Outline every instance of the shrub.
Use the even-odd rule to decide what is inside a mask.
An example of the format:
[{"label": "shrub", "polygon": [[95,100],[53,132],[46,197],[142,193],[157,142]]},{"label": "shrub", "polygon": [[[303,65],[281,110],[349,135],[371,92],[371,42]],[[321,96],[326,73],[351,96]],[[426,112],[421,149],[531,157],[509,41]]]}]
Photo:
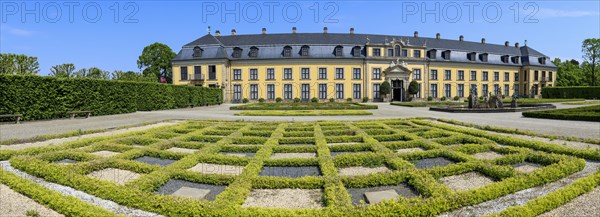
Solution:
[{"label": "shrub", "polygon": [[264,98],[260,98],[259,101],[259,103],[264,103],[265,101],[265,99]]},{"label": "shrub", "polygon": [[248,103],[249,101],[249,99],[248,98],[244,98],[242,101],[242,103]]},{"label": "shrub", "polygon": [[429,101],[433,101],[433,97],[431,96],[430,96],[426,99]]},{"label": "shrub", "polygon": [[276,100],[277,103],[280,103],[284,100],[280,97],[277,97]]},{"label": "shrub", "polygon": [[369,98],[367,97],[363,97],[362,100],[363,103],[365,103],[369,101]]},{"label": "shrub", "polygon": [[0,114],[22,114],[25,120],[35,120],[61,118],[65,117],[67,111],[92,111],[94,115],[106,115],[167,109],[184,108],[190,105],[207,105],[220,104],[223,98],[221,89],[189,86],[181,86],[152,83],[87,79],[69,79],[41,76],[5,75],[0,75]]},{"label": "shrub", "polygon": [[439,99],[442,101],[446,101],[446,97],[444,96]]},{"label": "shrub", "polygon": [[455,102],[456,101],[457,101],[461,98],[458,96],[456,96],[453,98]]},{"label": "shrub", "polygon": [[542,97],[545,98],[581,98],[592,99],[600,97],[600,86],[593,86],[591,87],[546,87],[542,88]]},{"label": "shrub", "polygon": [[329,102],[333,103],[334,101],[335,103],[335,99],[333,98],[329,98]]},{"label": "shrub", "polygon": [[346,101],[348,102],[352,102],[354,100],[351,98],[347,98]]},{"label": "shrub", "polygon": [[319,98],[313,97],[311,100],[312,103],[318,103],[319,100],[317,99]]},{"label": "shrub", "polygon": [[302,102],[301,101],[301,99],[297,97],[292,100],[296,103]]},{"label": "shrub", "polygon": [[523,117],[540,118],[550,119],[569,120],[594,121],[600,122],[600,105],[595,106],[588,106],[575,108],[565,109],[550,110],[540,111],[531,111],[523,112]]}]

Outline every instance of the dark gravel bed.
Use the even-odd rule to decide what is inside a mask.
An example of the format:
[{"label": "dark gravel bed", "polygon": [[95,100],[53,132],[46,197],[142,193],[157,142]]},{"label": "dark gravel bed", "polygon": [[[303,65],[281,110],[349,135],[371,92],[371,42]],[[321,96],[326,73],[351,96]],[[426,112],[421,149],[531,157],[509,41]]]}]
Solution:
[{"label": "dark gravel bed", "polygon": [[430,158],[418,160],[412,162],[415,166],[416,168],[420,169],[436,167],[441,166],[445,166],[456,163],[443,157],[437,157],[435,158]]},{"label": "dark gravel bed", "polygon": [[138,158],[134,159],[134,161],[136,161],[144,163],[153,165],[166,166],[176,162],[176,160],[164,159],[156,158],[154,157],[145,156]]},{"label": "dark gravel bed", "polygon": [[262,176],[278,176],[295,178],[307,176],[320,176],[322,175],[320,169],[316,166],[304,166],[302,167],[263,167],[259,175]]},{"label": "dark gravel bed", "polygon": [[360,200],[367,202],[367,200],[364,194],[367,192],[372,192],[389,190],[393,190],[400,195],[407,198],[414,197],[418,196],[419,194],[416,189],[406,184],[402,183],[397,185],[379,186],[364,188],[348,188],[347,190],[351,197],[352,203],[356,205],[360,204]]},{"label": "dark gravel bed", "polygon": [[256,153],[248,152],[220,152],[220,154],[229,155],[235,154],[244,155],[246,157],[253,157],[257,154]]},{"label": "dark gravel bed", "polygon": [[352,152],[346,151],[342,151],[340,152],[330,152],[331,156],[336,156],[342,154],[351,154],[362,153],[366,153],[370,151],[364,151]]},{"label": "dark gravel bed", "polygon": [[80,162],[75,160],[70,159],[66,158],[68,159],[65,159],[53,162],[53,163],[60,164],[72,164]]},{"label": "dark gravel bed", "polygon": [[160,187],[157,191],[157,193],[165,195],[171,195],[182,187],[185,187],[201,189],[207,189],[211,191],[203,198],[210,201],[215,200],[216,196],[222,192],[223,192],[226,186],[220,185],[203,184],[186,181],[180,180],[169,180],[166,184]]}]

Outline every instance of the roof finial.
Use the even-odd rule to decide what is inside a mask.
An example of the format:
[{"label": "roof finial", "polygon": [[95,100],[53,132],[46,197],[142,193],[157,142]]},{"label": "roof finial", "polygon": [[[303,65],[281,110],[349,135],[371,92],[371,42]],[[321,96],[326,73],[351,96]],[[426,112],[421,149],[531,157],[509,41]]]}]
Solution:
[{"label": "roof finial", "polygon": [[211,26],[208,26],[207,30],[208,34],[211,34]]},{"label": "roof finial", "polygon": [[527,46],[527,40],[525,40],[524,43],[525,46]]}]

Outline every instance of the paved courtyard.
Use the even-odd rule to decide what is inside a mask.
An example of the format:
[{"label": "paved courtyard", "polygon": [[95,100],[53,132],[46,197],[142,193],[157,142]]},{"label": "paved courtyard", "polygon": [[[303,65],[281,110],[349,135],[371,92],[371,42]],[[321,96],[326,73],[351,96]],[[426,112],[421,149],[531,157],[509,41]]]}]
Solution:
[{"label": "paved courtyard", "polygon": [[[378,103],[379,109],[370,111],[374,114],[369,116],[307,116],[303,117],[249,116],[234,116],[238,111],[228,109],[233,104],[224,104],[219,106],[201,107],[182,109],[132,113],[126,114],[92,117],[88,119],[66,119],[43,121],[26,121],[21,124],[0,124],[0,140],[29,138],[42,135],[64,133],[76,130],[111,129],[124,126],[137,125],[149,122],[156,122],[175,119],[188,120],[241,120],[264,121],[307,121],[330,120],[352,120],[426,117],[450,119],[481,125],[486,125],[520,129],[533,131],[539,133],[587,138],[600,138],[600,123],[596,122],[572,121],[523,118],[520,112],[510,113],[450,113],[430,111],[427,107],[414,108],[397,106],[393,106],[386,103]],[[556,104],[557,108],[570,108],[579,106]]]}]

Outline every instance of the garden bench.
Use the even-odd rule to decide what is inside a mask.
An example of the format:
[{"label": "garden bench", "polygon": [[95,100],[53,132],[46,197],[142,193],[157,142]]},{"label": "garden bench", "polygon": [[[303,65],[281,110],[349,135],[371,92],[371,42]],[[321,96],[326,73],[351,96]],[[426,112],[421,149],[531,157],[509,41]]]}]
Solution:
[{"label": "garden bench", "polygon": [[92,111],[70,111],[72,112],[67,112],[67,113],[70,117],[70,119],[74,119],[76,115],[81,114],[86,114],[86,118],[89,118],[91,115]]},{"label": "garden bench", "polygon": [[14,118],[12,117],[16,118],[16,124],[19,124],[22,117],[22,115],[20,114],[6,114],[4,115],[0,115],[0,118]]}]

